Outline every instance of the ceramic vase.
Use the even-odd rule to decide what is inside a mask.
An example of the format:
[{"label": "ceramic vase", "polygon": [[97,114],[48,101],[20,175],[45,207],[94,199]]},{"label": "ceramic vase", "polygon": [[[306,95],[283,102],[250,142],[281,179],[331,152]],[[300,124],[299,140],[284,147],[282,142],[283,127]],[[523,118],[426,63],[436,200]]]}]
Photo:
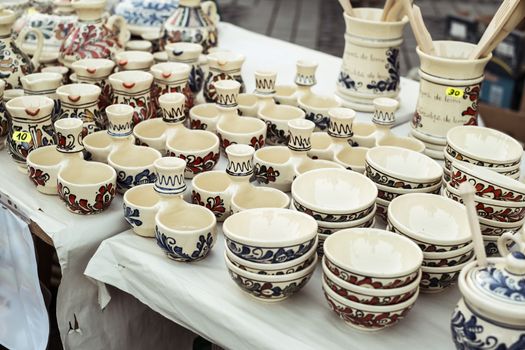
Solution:
[{"label": "ceramic vase", "polygon": [[61,107],[61,103],[56,92],[57,88],[62,85],[62,75],[55,73],[33,73],[21,78],[21,82],[23,86],[25,95],[35,95],[49,97],[54,101],[54,106],[52,116],[52,121],[55,122],[60,114]]},{"label": "ceramic vase", "polygon": [[209,48],[217,46],[217,30],[216,26],[218,19],[216,4],[212,1],[206,1],[201,3],[201,0],[179,0],[179,6],[167,20],[164,24],[162,32],[161,45],[164,46],[169,43],[180,42],[189,42],[201,44],[206,54]]},{"label": "ceramic vase", "polygon": [[106,19],[103,14],[107,0],[78,0],[71,3],[78,16],[78,20],[67,34],[60,48],[59,61],[65,66],[70,67],[76,61],[87,58],[111,58],[117,51],[122,51],[126,43],[129,39],[129,32],[126,28],[126,24],[123,18],[119,16],[111,16]]},{"label": "ceramic vase", "polygon": [[396,98],[399,93],[400,74],[399,70],[400,48],[403,41],[403,30],[408,20],[405,16],[401,21],[386,22],[380,20],[382,9],[358,8],[354,10],[355,16],[344,15],[346,27],[343,60],[337,83],[337,95],[343,99],[345,106],[358,111],[372,112],[374,108],[372,101],[378,97],[385,97]]},{"label": "ceramic vase", "polygon": [[98,108],[98,99],[101,92],[100,87],[92,84],[68,84],[57,89],[57,94],[61,101],[61,112],[58,119],[71,118],[77,118],[83,120],[83,136],[101,130],[98,126],[103,122],[100,118],[100,112]]},{"label": "ceramic vase", "polygon": [[232,52],[224,51],[213,53],[208,55],[209,71],[206,78],[203,89],[203,93],[204,97],[207,102],[216,102],[217,94],[214,84],[218,81],[223,80],[236,80],[241,84],[240,93],[245,93],[245,88],[241,73],[241,69],[245,59],[244,55]]},{"label": "ceramic vase", "polygon": [[168,61],[188,64],[191,68],[191,70],[188,79],[188,84],[193,94],[193,98],[195,99],[200,91],[201,91],[203,86],[205,75],[203,68],[202,68],[200,59],[203,49],[200,44],[179,42],[167,45],[165,49],[168,57]]}]

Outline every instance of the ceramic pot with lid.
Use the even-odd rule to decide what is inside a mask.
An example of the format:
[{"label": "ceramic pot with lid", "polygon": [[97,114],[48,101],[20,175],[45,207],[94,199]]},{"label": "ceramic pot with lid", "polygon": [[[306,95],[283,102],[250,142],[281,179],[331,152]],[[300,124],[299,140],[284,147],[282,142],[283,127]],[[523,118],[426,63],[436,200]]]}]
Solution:
[{"label": "ceramic pot with lid", "polygon": [[[470,263],[463,268],[459,277],[459,287],[463,297],[459,302],[452,315],[451,324],[452,337],[457,349],[525,349],[525,230],[518,233],[507,232],[498,239],[498,248],[503,258],[489,258],[487,266],[478,266],[475,261]],[[518,248],[509,253],[508,247],[509,243],[515,243]]]}]

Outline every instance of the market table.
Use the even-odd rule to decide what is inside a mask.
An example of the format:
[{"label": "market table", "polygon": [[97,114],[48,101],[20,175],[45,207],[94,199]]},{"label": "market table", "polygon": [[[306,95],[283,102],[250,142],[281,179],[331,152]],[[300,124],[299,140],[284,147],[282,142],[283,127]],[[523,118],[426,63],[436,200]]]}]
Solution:
[{"label": "market table", "polygon": [[[110,306],[113,302],[113,294],[107,290],[108,284],[132,295],[162,315],[225,348],[246,349],[349,349],[444,349],[452,347],[449,328],[449,320],[453,307],[460,297],[456,287],[437,295],[421,295],[412,312],[398,326],[376,333],[364,333],[349,328],[329,309],[321,291],[321,271],[317,269],[312,279],[300,293],[285,301],[271,304],[257,301],[242,292],[230,278],[223,260],[224,242],[219,228],[219,237],[209,257],[202,261],[192,264],[178,263],[168,259],[156,244],[155,240],[141,237],[128,230],[103,241],[85,270],[85,274],[98,282],[101,304]],[[249,32],[229,24],[222,23],[220,27],[220,47],[243,53],[247,56],[243,69],[243,75],[248,91],[254,90],[253,72],[257,69],[272,69],[278,72],[277,84],[290,84],[293,80],[296,59],[307,59],[319,62],[317,77],[318,83],[314,91],[329,94],[335,91],[335,81],[341,61],[335,57]],[[418,84],[409,80],[401,79],[401,108],[397,114],[399,126],[393,129],[397,134],[407,135],[410,129],[408,121],[415,108]],[[370,121],[371,115],[359,113],[357,119]],[[222,159],[217,168],[224,169],[226,162]]]}]

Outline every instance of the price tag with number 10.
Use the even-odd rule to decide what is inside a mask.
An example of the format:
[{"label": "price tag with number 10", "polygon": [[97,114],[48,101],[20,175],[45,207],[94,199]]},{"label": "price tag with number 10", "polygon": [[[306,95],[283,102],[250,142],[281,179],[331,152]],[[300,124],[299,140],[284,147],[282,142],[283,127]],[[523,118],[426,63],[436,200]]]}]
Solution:
[{"label": "price tag with number 10", "polygon": [[19,131],[14,131],[13,134],[12,138],[15,142],[22,143],[27,143],[31,142],[32,138],[30,133],[29,132]]}]

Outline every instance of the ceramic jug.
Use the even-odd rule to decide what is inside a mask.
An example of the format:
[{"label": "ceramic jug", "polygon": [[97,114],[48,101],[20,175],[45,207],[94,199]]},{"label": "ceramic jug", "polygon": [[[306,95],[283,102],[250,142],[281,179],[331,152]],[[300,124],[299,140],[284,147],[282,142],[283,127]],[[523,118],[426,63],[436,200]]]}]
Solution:
[{"label": "ceramic jug", "polygon": [[74,69],[76,82],[81,83],[87,83],[96,85],[101,88],[101,93],[98,100],[98,111],[101,115],[96,115],[95,119],[100,129],[106,129],[107,125],[106,107],[112,104],[113,98],[113,91],[109,82],[109,76],[112,74],[115,64],[112,60],[106,59],[83,59],[72,63],[72,69]]},{"label": "ceramic jug", "polygon": [[202,46],[200,44],[179,42],[167,45],[165,48],[166,54],[167,52],[168,61],[188,64],[191,68],[191,70],[188,79],[188,83],[195,99],[200,91],[201,91],[203,86],[205,75],[200,58],[203,50]]},{"label": "ceramic jug", "polygon": [[61,105],[60,100],[56,92],[57,88],[62,85],[62,75],[58,73],[34,73],[23,77],[20,79],[24,90],[24,95],[32,95],[45,96],[51,98],[54,102],[54,106],[52,114],[52,122],[56,121],[60,113]]},{"label": "ceramic jug", "polygon": [[[35,29],[27,28],[21,31],[16,40],[12,35],[12,27],[16,19],[16,15],[13,11],[1,9],[0,12],[0,78],[6,81],[6,89],[16,89],[22,87],[20,78],[35,71],[39,65],[39,61],[43,47],[44,38],[41,32]],[[20,49],[21,41],[29,34],[34,34],[37,39],[37,45],[32,60]]]},{"label": "ceramic jug", "polygon": [[26,156],[34,149],[43,146],[55,144],[55,133],[51,119],[54,103],[52,99],[44,96],[20,96],[12,99],[6,103],[6,107],[11,119],[7,141],[8,151],[14,161],[21,167],[24,173],[26,170]]},{"label": "ceramic jug", "polygon": [[241,84],[240,93],[245,93],[245,86],[241,74],[241,69],[245,59],[244,55],[238,53],[227,51],[220,51],[208,55],[209,72],[208,72],[203,89],[203,93],[204,97],[207,102],[216,102],[217,94],[214,84],[218,81],[223,80],[236,80]]},{"label": "ceramic jug", "polygon": [[194,101],[193,94],[188,83],[188,78],[191,69],[189,65],[181,63],[169,62],[156,64],[150,68],[154,78],[152,93],[153,98],[157,106],[158,113],[160,113],[158,98],[163,94],[179,92],[185,95],[185,114],[188,115],[189,111],[194,105]]},{"label": "ceramic jug", "polygon": [[61,102],[61,110],[58,119],[73,118],[77,118],[83,120],[83,137],[87,135],[100,130],[101,129],[97,126],[101,124],[101,121],[96,119],[101,115],[98,109],[98,100],[101,90],[98,86],[91,84],[70,84],[59,87],[57,90],[57,94]]},{"label": "ceramic jug", "polygon": [[127,104],[133,107],[135,110],[133,117],[133,125],[136,125],[144,120],[157,117],[156,105],[151,96],[152,85],[153,81],[153,75],[147,72],[139,71],[124,71],[111,74],[109,77],[109,81],[112,87],[113,93],[113,104]]},{"label": "ceramic jug", "polygon": [[211,1],[206,1],[201,3],[201,0],[179,0],[179,6],[168,19],[164,24],[162,32],[161,44],[164,46],[169,43],[178,42],[190,42],[197,43],[202,45],[206,54],[208,49],[217,45],[217,30],[216,25],[219,19],[215,2]]},{"label": "ceramic jug", "polygon": [[123,49],[130,36],[123,18],[119,16],[111,16],[106,19],[103,15],[106,3],[106,0],[73,0],[72,5],[78,16],[78,20],[73,27],[68,33],[60,48],[59,61],[65,66],[70,67],[75,61],[86,58],[111,58],[113,54]]}]

